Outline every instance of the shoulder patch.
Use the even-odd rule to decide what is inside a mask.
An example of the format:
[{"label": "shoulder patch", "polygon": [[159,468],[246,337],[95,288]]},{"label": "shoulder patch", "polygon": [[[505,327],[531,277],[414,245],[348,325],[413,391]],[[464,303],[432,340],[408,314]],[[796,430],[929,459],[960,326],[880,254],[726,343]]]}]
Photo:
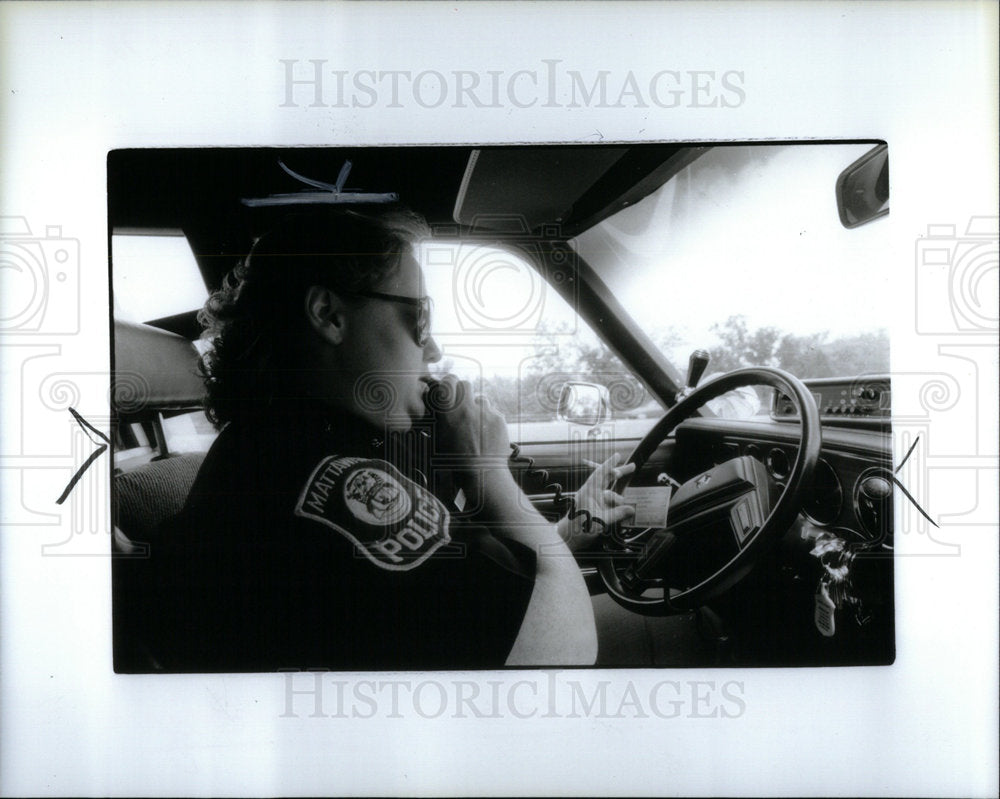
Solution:
[{"label": "shoulder patch", "polygon": [[353,543],[358,551],[380,568],[397,571],[409,570],[424,562],[436,550],[450,541],[448,510],[432,493],[405,477],[387,461],[331,456],[323,459],[313,471],[299,497],[293,512],[298,516],[316,521],[331,528]]}]

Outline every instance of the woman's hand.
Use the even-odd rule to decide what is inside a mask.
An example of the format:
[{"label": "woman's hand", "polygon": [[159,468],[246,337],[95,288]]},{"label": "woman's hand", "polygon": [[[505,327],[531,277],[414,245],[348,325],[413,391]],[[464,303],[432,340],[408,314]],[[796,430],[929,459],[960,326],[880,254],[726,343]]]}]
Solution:
[{"label": "woman's hand", "polygon": [[[602,464],[584,461],[595,469],[575,495],[575,510],[587,510],[591,517],[600,519],[610,526],[634,515],[634,507],[624,504],[624,498],[608,487],[618,479],[635,471],[635,463],[618,466],[620,456],[617,452]],[[565,517],[558,522],[559,533],[573,552],[591,545],[604,531],[606,527],[595,521],[591,524],[589,533],[585,531],[587,515],[581,514],[573,518]]]},{"label": "woman's hand", "polygon": [[508,460],[510,449],[506,422],[485,397],[474,395],[471,384],[447,373],[440,378],[423,378],[428,385],[425,401],[433,426],[434,455],[444,459],[455,473],[457,485],[463,489],[469,508],[491,510],[519,503],[519,491],[509,471]]},{"label": "woman's hand", "polygon": [[440,379],[427,377],[423,379],[429,386],[424,398],[434,424],[435,451],[471,465],[476,464],[482,459],[505,461],[509,454],[509,441],[505,420],[484,397],[474,394],[470,382],[461,380],[451,374],[445,374]]}]

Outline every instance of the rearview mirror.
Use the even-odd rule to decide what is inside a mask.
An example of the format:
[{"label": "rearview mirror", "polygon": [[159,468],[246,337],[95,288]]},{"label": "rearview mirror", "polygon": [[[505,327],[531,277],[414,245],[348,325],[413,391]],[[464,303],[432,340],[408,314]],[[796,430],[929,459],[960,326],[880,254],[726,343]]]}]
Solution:
[{"label": "rearview mirror", "polygon": [[889,174],[887,144],[879,144],[845,169],[838,178],[836,185],[836,193],[839,213],[842,224],[847,228],[854,228],[887,214],[889,210]]},{"label": "rearview mirror", "polygon": [[611,416],[610,397],[608,389],[604,386],[591,383],[570,381],[562,385],[556,417],[561,421],[593,427],[610,420]]}]

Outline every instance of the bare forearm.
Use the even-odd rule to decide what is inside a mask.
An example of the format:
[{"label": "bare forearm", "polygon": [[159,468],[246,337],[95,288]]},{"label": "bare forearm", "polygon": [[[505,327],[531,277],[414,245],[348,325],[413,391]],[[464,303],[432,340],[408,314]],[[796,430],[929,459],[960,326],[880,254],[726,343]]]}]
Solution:
[{"label": "bare forearm", "polygon": [[543,517],[531,504],[527,497],[515,482],[507,466],[505,462],[489,470],[482,469],[477,489],[483,493],[481,519],[495,534],[505,536],[539,552],[563,543],[563,539],[557,531],[556,525]]},{"label": "bare forearm", "polygon": [[506,661],[507,665],[593,665],[597,656],[597,641],[595,621],[587,587],[574,559],[567,550],[565,556],[546,554],[540,556],[534,589],[518,635]]},{"label": "bare forearm", "polygon": [[484,505],[493,522],[494,532],[531,547],[536,553],[535,585],[520,630],[507,660],[507,665],[542,665],[593,664],[597,654],[596,628],[589,593],[576,561],[554,525],[533,509],[508,472],[498,471],[485,481]]}]

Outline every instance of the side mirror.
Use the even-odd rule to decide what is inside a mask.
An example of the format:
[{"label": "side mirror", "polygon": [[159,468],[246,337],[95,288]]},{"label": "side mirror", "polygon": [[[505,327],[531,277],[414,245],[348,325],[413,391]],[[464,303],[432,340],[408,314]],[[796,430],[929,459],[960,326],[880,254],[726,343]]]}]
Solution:
[{"label": "side mirror", "polygon": [[854,228],[887,214],[889,210],[889,182],[888,149],[886,144],[879,144],[845,169],[838,178],[836,185],[836,193],[839,213],[842,224],[847,228]]},{"label": "side mirror", "polygon": [[562,385],[557,412],[557,418],[562,421],[594,427],[610,420],[611,416],[610,396],[608,389],[604,386],[591,383],[570,381]]}]

